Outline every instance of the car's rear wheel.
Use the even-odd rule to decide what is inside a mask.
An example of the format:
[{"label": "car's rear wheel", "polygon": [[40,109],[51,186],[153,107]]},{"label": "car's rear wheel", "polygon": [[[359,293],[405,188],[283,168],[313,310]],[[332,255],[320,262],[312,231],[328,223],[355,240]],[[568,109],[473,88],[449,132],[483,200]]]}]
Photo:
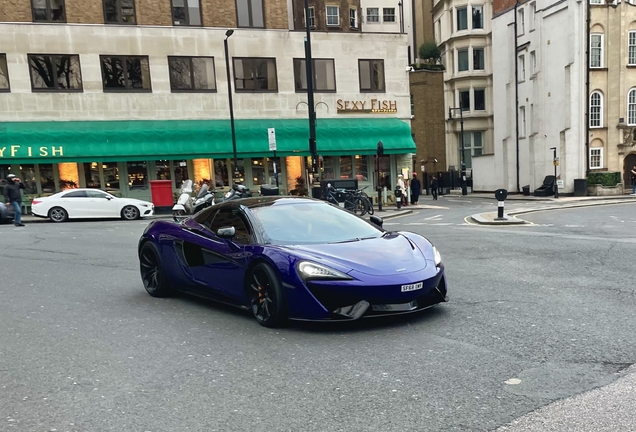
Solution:
[{"label": "car's rear wheel", "polygon": [[132,205],[127,205],[129,206],[126,206],[122,209],[121,214],[122,218],[126,220],[135,220],[139,218],[140,214],[139,209],[136,207]]},{"label": "car's rear wheel", "polygon": [[166,278],[162,267],[159,253],[156,246],[151,242],[145,242],[142,247],[139,254],[140,264],[140,272],[144,287],[149,294],[154,297],[165,297],[171,295],[173,292]]},{"label": "car's rear wheel", "polygon": [[54,222],[65,222],[68,218],[68,214],[66,210],[61,207],[54,207],[49,210],[48,217]]},{"label": "car's rear wheel", "polygon": [[281,283],[277,274],[267,263],[259,263],[250,270],[247,280],[248,292],[252,313],[258,322],[265,327],[278,327],[285,323],[287,318],[286,314],[285,299]]}]

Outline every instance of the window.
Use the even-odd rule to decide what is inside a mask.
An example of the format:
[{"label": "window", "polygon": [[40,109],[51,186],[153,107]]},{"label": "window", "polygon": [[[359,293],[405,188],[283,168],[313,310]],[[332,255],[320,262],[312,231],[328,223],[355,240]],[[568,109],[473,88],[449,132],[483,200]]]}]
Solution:
[{"label": "window", "polygon": [[518,58],[518,81],[521,82],[525,80],[525,55],[520,55]]},{"label": "window", "polygon": [[485,70],[484,52],[484,48],[473,48],[473,70]]},{"label": "window", "polygon": [[466,89],[467,90],[460,90],[459,93],[459,104],[462,111],[469,111],[470,109],[470,90]]},{"label": "window", "polygon": [[200,3],[199,0],[172,0],[172,11],[173,25],[178,26],[202,26]]},{"label": "window", "polygon": [[486,110],[485,103],[485,89],[475,89],[474,92],[474,110],[478,111],[482,111]]},{"label": "window", "polygon": [[525,106],[521,106],[520,108],[519,106],[519,137],[525,137],[526,135],[526,115]]},{"label": "window", "polygon": [[66,22],[64,0],[32,0],[32,14],[34,22]]},{"label": "window", "polygon": [[337,6],[326,6],[326,25],[329,26],[339,26],[340,24],[339,7]]},{"label": "window", "polygon": [[134,0],[103,0],[105,23],[134,24],[136,23],[135,14],[135,5]]},{"label": "window", "polygon": [[100,56],[104,91],[151,91],[151,85],[149,65],[149,61],[147,56]]},{"label": "window", "polygon": [[536,6],[536,5],[535,1],[530,4],[530,9],[529,13],[530,15],[529,26],[529,30],[532,31],[535,29]]},{"label": "window", "polygon": [[602,0],[590,0],[590,4],[595,5],[600,5],[604,4],[604,1]]},{"label": "window", "polygon": [[590,37],[591,50],[590,51],[590,68],[603,68],[603,34],[596,34],[591,34]]},{"label": "window", "polygon": [[628,125],[632,126],[636,126],[636,89],[630,89],[628,96],[628,114],[627,112]]},{"label": "window", "polygon": [[388,22],[392,23],[396,22],[395,9],[396,8],[383,8],[383,22]]},{"label": "window", "polygon": [[339,166],[339,170],[340,172],[339,179],[350,179],[353,177],[353,173],[352,156],[341,156],[338,158]]},{"label": "window", "polygon": [[589,116],[590,120],[590,127],[594,128],[603,127],[602,114],[602,94],[598,91],[593,91],[590,97],[590,112]]},{"label": "window", "polygon": [[536,63],[536,53],[535,51],[531,51],[530,56],[530,60],[531,74],[533,75],[537,72]]},{"label": "window", "polygon": [[466,30],[468,29],[467,12],[467,7],[456,8],[457,24],[456,29],[457,31]]},{"label": "window", "polygon": [[[465,165],[467,169],[472,169],[472,157],[482,155],[483,149],[483,131],[472,131],[470,132],[464,132],[463,138],[464,142],[464,152],[463,157]],[[462,142],[458,140],[460,147]]]},{"label": "window", "polygon": [[358,26],[357,9],[354,9],[352,8],[348,11],[350,12],[349,16],[350,22],[350,27],[357,30]]},{"label": "window", "polygon": [[379,8],[367,8],[366,11],[366,19],[367,23],[379,23]]},{"label": "window", "polygon": [[628,34],[628,65],[636,65],[636,31],[630,31]]},{"label": "window", "polygon": [[240,92],[268,92],[266,91],[275,92],[278,90],[277,85],[277,79],[276,60],[273,58],[233,58],[234,69],[235,91]]},{"label": "window", "polygon": [[385,92],[384,60],[359,60],[359,68],[360,90],[362,92]]},{"label": "window", "polygon": [[177,57],[169,56],[168,61],[170,77],[171,91],[216,91],[214,57]]},{"label": "window", "polygon": [[[315,28],[315,10],[313,6],[308,8],[308,19],[309,27],[311,28]],[[305,20],[305,28],[307,25],[307,20]]]},{"label": "window", "polygon": [[590,169],[602,169],[603,167],[603,160],[602,156],[603,156],[602,148],[590,148],[589,163],[590,161]]},{"label": "window", "polygon": [[101,191],[97,191],[89,190],[91,191],[86,191],[86,194],[88,198],[92,198],[105,199],[108,197],[112,197],[112,195],[106,193]]},{"label": "window", "polygon": [[211,231],[215,233],[221,228],[234,226],[235,230],[235,234],[233,241],[243,244],[249,244],[251,240],[249,227],[240,215],[240,210],[227,208],[219,211],[216,214],[213,220],[208,219],[209,223],[206,223]]},{"label": "window", "polygon": [[524,11],[525,10],[522,9],[518,10],[518,18],[517,27],[518,35],[523,35],[525,32],[525,18]]},{"label": "window", "polygon": [[147,163],[144,161],[134,161],[132,162],[127,162],[128,184],[129,190],[144,190],[148,188],[148,176]]},{"label": "window", "polygon": [[32,88],[35,91],[82,91],[82,79],[81,75],[79,55],[38,55],[30,54],[28,58]]},{"label": "window", "polygon": [[10,91],[10,85],[7,65],[6,54],[0,54],[0,91]]},{"label": "window", "polygon": [[[313,77],[313,83],[314,91],[319,92],[336,92],[335,77],[335,68],[333,59],[313,59],[312,63]],[[297,92],[307,91],[306,59],[294,59],[293,61],[295,82],[295,88]]]},{"label": "window", "polygon": [[469,69],[468,52],[468,48],[464,48],[466,49],[460,49],[457,51],[458,59],[458,72],[468,71]]},{"label": "window", "polygon": [[472,8],[472,28],[475,29],[483,29],[483,5],[473,5]]},{"label": "window", "polygon": [[236,0],[237,18],[238,27],[265,28],[264,19],[264,15],[263,0]]},{"label": "window", "polygon": [[66,193],[66,194],[61,197],[63,198],[87,198],[88,196],[86,191],[71,191],[73,192]]}]

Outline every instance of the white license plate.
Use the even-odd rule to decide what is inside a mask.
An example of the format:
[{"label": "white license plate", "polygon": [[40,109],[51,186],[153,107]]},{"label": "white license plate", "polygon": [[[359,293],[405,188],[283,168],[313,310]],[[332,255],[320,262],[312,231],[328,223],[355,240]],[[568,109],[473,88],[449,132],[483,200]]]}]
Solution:
[{"label": "white license plate", "polygon": [[423,287],[423,282],[419,282],[419,283],[403,285],[401,287],[401,292],[407,292],[422,289]]}]

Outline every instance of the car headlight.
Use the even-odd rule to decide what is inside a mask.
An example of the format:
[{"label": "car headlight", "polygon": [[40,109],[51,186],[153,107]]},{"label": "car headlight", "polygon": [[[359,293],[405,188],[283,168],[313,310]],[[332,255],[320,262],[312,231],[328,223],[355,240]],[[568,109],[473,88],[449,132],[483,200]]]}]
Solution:
[{"label": "car headlight", "polygon": [[307,261],[303,261],[298,264],[297,268],[299,273],[304,280],[315,279],[333,279],[350,280],[353,278],[342,272],[317,263]]},{"label": "car headlight", "polygon": [[141,204],[142,207],[151,207],[151,204]]},{"label": "car headlight", "polygon": [[433,246],[434,262],[436,267],[440,265],[442,260],[439,251]]}]

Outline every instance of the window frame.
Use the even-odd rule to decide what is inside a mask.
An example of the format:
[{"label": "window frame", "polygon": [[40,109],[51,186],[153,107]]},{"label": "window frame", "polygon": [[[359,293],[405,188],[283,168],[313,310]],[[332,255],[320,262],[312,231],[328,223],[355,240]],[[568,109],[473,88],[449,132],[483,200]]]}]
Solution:
[{"label": "window frame", "polygon": [[525,34],[525,12],[523,8],[522,8],[518,10],[518,15],[517,32],[517,36],[520,36]]},{"label": "window frame", "polygon": [[525,54],[521,54],[517,56],[518,66],[518,70],[519,74],[518,78],[518,82],[524,82],[526,79],[526,69],[525,58]]},{"label": "window frame", "polygon": [[[325,25],[328,27],[339,27],[341,26],[340,22],[341,18],[340,13],[340,6],[338,5],[325,5]],[[329,19],[330,17],[334,18],[334,15],[329,15],[329,8],[336,8],[337,12],[337,16],[338,22],[337,24],[331,24],[329,23]]]},{"label": "window frame", "polygon": [[[382,22],[385,23],[391,23],[393,24],[397,22],[395,7],[383,7],[382,10],[383,14],[382,15]],[[387,14],[387,11],[389,11],[392,10],[393,12],[393,20],[389,20],[385,19],[388,17],[391,17],[391,14]]]},{"label": "window frame", "polygon": [[527,122],[525,105],[519,107],[520,127],[519,134],[519,138],[525,138],[527,135]]},{"label": "window frame", "polygon": [[604,4],[604,0],[589,0],[590,5],[602,5]]},{"label": "window frame", "polygon": [[[627,97],[627,114],[626,112],[627,124],[629,126],[636,126],[636,87],[634,87],[629,90]],[[630,122],[630,105],[632,105],[633,110],[633,114],[634,114]],[[632,94],[634,95],[633,100],[633,102],[630,102],[630,97]]]},{"label": "window frame", "polygon": [[[472,100],[471,95],[471,89],[469,88],[463,88],[457,90],[458,101],[457,105],[460,109],[463,112],[467,112],[471,111],[471,104]],[[462,103],[462,95],[465,95],[463,94],[467,94],[468,102],[468,103],[465,107]]]},{"label": "window frame", "polygon": [[[590,50],[589,59],[590,69],[602,69],[604,66],[604,33],[590,33]],[[599,50],[599,65],[593,65],[593,56],[594,50]],[[593,38],[596,36],[600,37],[600,47],[593,47]]]},{"label": "window frame", "polygon": [[[455,20],[455,27],[457,32],[461,31],[465,31],[469,29],[468,22],[468,9],[467,5],[463,6],[460,6],[455,8],[456,13],[454,14],[456,15]],[[466,20],[465,28],[460,28],[460,22],[459,15],[460,11],[464,11],[466,13],[465,22]]]},{"label": "window frame", "polygon": [[[473,88],[473,96],[472,100],[473,106],[473,111],[487,111],[486,94],[486,88]],[[476,96],[477,92],[483,92],[483,109],[477,108],[477,100]]]},{"label": "window frame", "polygon": [[107,21],[106,4],[107,0],[102,0],[104,24],[127,25],[137,25],[136,6],[136,0],[132,0],[133,10],[133,21],[129,22],[122,21],[121,8],[122,10],[121,4],[121,0],[114,0],[118,6],[116,8],[118,20],[116,21]]},{"label": "window frame", "polygon": [[[312,69],[314,76],[313,75],[314,83],[313,81],[314,87],[313,89],[315,93],[336,93],[337,91],[336,71],[334,58],[312,58]],[[316,83],[317,79],[315,63],[318,60],[327,61],[331,61],[333,68],[333,72],[334,90],[321,90],[316,88]],[[296,64],[298,62],[304,62],[307,60],[304,58],[292,58],[292,65],[294,73],[294,80],[295,82]],[[307,93],[307,89],[297,89],[294,82],[295,93]]]},{"label": "window frame", "polygon": [[[603,121],[603,94],[598,90],[594,90],[590,95],[589,102],[589,126],[591,129],[596,128],[604,128]],[[598,124],[594,124],[596,119],[594,119],[592,113],[594,108],[598,108]],[[592,105],[593,100],[592,99],[596,96],[598,96],[598,105]]]},{"label": "window frame", "polygon": [[[482,4],[474,4],[476,5],[471,5],[471,29],[483,30],[484,28],[484,5]],[[480,10],[481,14],[481,23],[480,27],[476,27],[474,26],[475,22],[475,10]]]},{"label": "window frame", "polygon": [[[308,27],[311,29],[315,29],[315,6],[311,6],[308,8],[310,13],[309,12],[311,23],[312,24]],[[303,28],[307,29],[307,17],[305,12],[303,9],[303,21],[304,25]]]},{"label": "window frame", "polygon": [[[45,92],[60,93],[79,93],[83,92],[83,79],[81,67],[80,54],[51,54],[31,53],[27,53],[27,63],[29,70],[29,74],[31,87],[31,91],[35,93]],[[80,83],[80,89],[70,89],[58,88],[58,77],[56,68],[53,69],[54,75],[53,80],[56,85],[54,88],[38,88],[34,87],[33,72],[31,65],[31,57],[35,56],[40,57],[50,57],[51,59],[58,57],[76,57],[78,63]]]},{"label": "window frame", "polygon": [[[355,8],[349,8],[349,20],[350,28],[353,29],[359,29],[358,10]],[[352,18],[353,20],[353,26],[352,23]],[[353,15],[352,17],[352,13],[353,11]]]},{"label": "window frame", "polygon": [[[102,79],[102,84],[103,92],[108,93],[152,93],[152,79],[151,77],[149,56],[145,55],[100,55],[100,67]],[[133,58],[146,59],[148,62],[148,69],[149,89],[139,89],[124,87],[126,88],[119,88],[109,89],[105,88],[104,75],[104,66],[103,59],[106,58],[115,58],[126,59]],[[124,73],[125,83],[128,83],[127,64],[124,60],[123,64],[124,66]],[[143,74],[142,76],[142,83],[143,81]]]},{"label": "window frame", "polygon": [[67,23],[66,11],[66,7],[65,0],[60,0],[62,3],[62,19],[57,21],[52,20],[52,15],[51,0],[43,0],[46,4],[47,20],[37,20],[35,14],[34,0],[30,0],[31,9],[32,13],[32,21],[35,23]]},{"label": "window frame", "polygon": [[[469,52],[469,47],[466,47],[462,48],[458,48],[457,51],[457,73],[467,72],[470,71],[470,59],[468,54]],[[465,52],[466,54],[466,69],[460,70],[460,53],[464,53]]]},{"label": "window frame", "polygon": [[[589,150],[589,155],[588,153],[590,169],[603,169],[603,147],[591,147]],[[593,161],[595,157],[598,157],[599,163],[598,165],[593,165]],[[598,151],[598,155],[592,154],[597,151]]]},{"label": "window frame", "polygon": [[247,0],[249,21],[249,25],[245,26],[246,25],[239,25],[239,10],[237,2],[239,0],[235,0],[236,26],[238,28],[249,28],[266,29],[266,18],[264,0],[256,0],[260,1],[260,5],[262,10],[263,22],[263,26],[255,26],[253,23],[253,17],[252,0]]},{"label": "window frame", "polygon": [[0,93],[6,93],[11,92],[11,82],[9,74],[7,56],[6,58],[6,53],[0,53],[0,63],[4,62],[4,66],[6,73],[7,87],[5,88],[0,87]]},{"label": "window frame", "polygon": [[632,30],[628,32],[628,58],[627,65],[630,66],[636,66],[636,30]]},{"label": "window frame", "polygon": [[531,32],[535,30],[536,22],[535,23],[536,13],[536,1],[534,1],[530,3],[529,8],[529,32]]},{"label": "window frame", "polygon": [[[279,91],[278,78],[278,70],[277,66],[276,57],[239,57],[232,57],[233,86],[235,93],[276,93]],[[246,88],[239,89],[236,85],[237,78],[236,77],[236,60],[247,60],[245,59],[254,60],[252,59],[265,60],[271,60],[274,62],[276,79],[276,89],[244,89]],[[253,78],[249,79],[253,81]],[[242,79],[245,81],[247,79]]]},{"label": "window frame", "polygon": [[[384,64],[384,59],[373,59],[366,58],[362,59],[358,59],[358,67],[359,85],[360,93],[386,93],[386,70]],[[372,75],[372,62],[381,62],[383,70],[383,90],[378,89],[374,89]],[[370,81],[371,89],[362,89],[361,62],[365,61],[369,63],[369,70],[371,78]]]},{"label": "window frame", "polygon": [[[214,56],[167,56],[168,60],[168,67],[170,86],[172,93],[217,93],[217,88],[216,65]],[[207,59],[211,59],[213,68],[214,76],[214,89],[199,89],[195,88],[194,83],[195,78],[194,74],[194,70],[193,59],[200,59],[198,58]],[[191,88],[189,89],[177,89],[173,87],[173,83],[171,71],[170,66],[170,59],[189,59]]]},{"label": "window frame", "polygon": [[[483,155],[484,143],[484,139],[485,131],[481,130],[469,130],[464,132],[463,138],[464,142],[464,154],[462,154],[461,149],[461,144],[462,136],[461,132],[457,132],[458,138],[458,154],[461,162],[462,157],[464,160],[464,164],[466,168],[472,170],[472,161],[475,156],[479,156]],[[475,146],[475,139],[474,141],[475,134],[479,134],[480,138],[481,145],[478,147]],[[470,152],[470,158],[467,160],[465,152]],[[480,150],[478,155],[474,154],[476,149]],[[467,141],[467,135],[469,138]]]},{"label": "window frame", "polygon": [[[485,47],[472,47],[473,60],[472,69],[474,71],[484,71],[486,70],[485,66]],[[479,69],[475,67],[475,56],[476,52],[479,52],[480,50],[482,54],[481,59],[481,66],[483,66]]]},{"label": "window frame", "polygon": [[[380,8],[378,7],[367,7],[366,10],[365,16],[365,20],[367,24],[379,24],[380,22],[380,16],[379,11],[380,13]],[[377,15],[369,15],[369,11],[373,11],[377,12]],[[370,17],[377,18],[377,21],[370,21],[369,19]]]},{"label": "window frame", "polygon": [[[174,9],[175,9],[174,2],[176,0],[170,0],[171,12],[172,22],[172,26],[179,27],[203,27],[203,17],[201,5],[201,0],[183,0],[185,5],[186,24],[175,24],[175,20]],[[190,13],[189,1],[197,1],[199,5],[199,20],[202,24],[191,24]]]}]

